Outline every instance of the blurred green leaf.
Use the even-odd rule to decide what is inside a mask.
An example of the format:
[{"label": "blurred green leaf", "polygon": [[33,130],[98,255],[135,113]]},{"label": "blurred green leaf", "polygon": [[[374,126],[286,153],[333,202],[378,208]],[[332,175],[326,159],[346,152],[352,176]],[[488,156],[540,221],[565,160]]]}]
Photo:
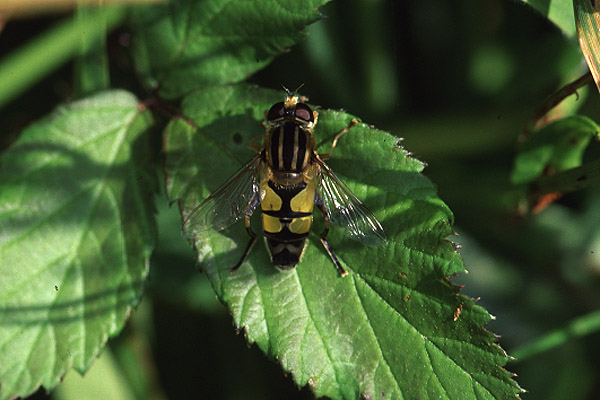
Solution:
[{"label": "blurred green leaf", "polygon": [[[127,325],[117,337],[111,340],[105,351],[110,352],[113,369],[120,374],[115,383],[116,387],[126,386],[128,392],[132,393],[131,397],[138,400],[166,400],[167,398],[162,388],[163,382],[159,377],[157,361],[160,357],[151,348],[152,343],[161,340],[156,338],[155,303],[151,295],[146,289],[144,300],[136,308],[129,319]],[[125,397],[113,396],[108,396],[104,399],[121,399]],[[151,282],[153,278],[152,268],[147,282]],[[76,395],[73,399],[85,398]],[[89,375],[87,372],[84,378]],[[104,383],[108,384],[109,380]]]},{"label": "blurred green leaf", "polygon": [[198,273],[192,250],[182,238],[181,225],[181,216],[176,205],[169,206],[166,201],[158,201],[157,206],[157,214],[156,218],[158,231],[157,245],[152,257],[152,267],[148,287],[151,293],[162,301],[187,309],[191,309],[201,312],[214,315],[220,315],[226,310],[216,297],[213,289],[205,274]]},{"label": "blurred green leaf", "polygon": [[84,376],[77,375],[72,372],[67,374],[65,379],[53,394],[55,400],[71,400],[75,399],[96,400],[116,399],[121,400],[132,400],[136,399],[132,390],[123,376],[123,372],[116,361],[111,351],[106,349],[90,369]]},{"label": "blurred green leaf", "polygon": [[155,177],[144,169],[150,157],[146,132],[152,122],[149,112],[141,110],[134,96],[123,91],[110,91],[60,107],[51,115],[27,128],[16,143],[2,155],[0,173],[0,328],[0,378],[2,399],[27,395],[42,385],[47,389],[54,387],[71,366],[83,373],[96,358],[109,337],[120,331],[133,306],[139,301],[155,236],[152,194],[156,187]]},{"label": "blurred green leaf", "polygon": [[509,52],[502,46],[496,43],[486,43],[473,52],[470,69],[470,79],[473,87],[482,93],[488,94],[501,93],[513,78],[516,68],[516,61],[513,54]]},{"label": "blurred green leaf", "polygon": [[574,0],[575,17],[575,21],[581,49],[598,89],[600,90],[600,10],[596,8],[591,0]]},{"label": "blurred green leaf", "polygon": [[576,32],[573,16],[574,15],[573,8],[573,0],[521,0],[534,8],[552,22],[566,34],[567,36],[574,37]]},{"label": "blurred green leaf", "polygon": [[598,125],[588,117],[580,116],[571,116],[552,123],[535,132],[530,139],[519,149],[511,176],[512,183],[518,184],[532,182],[548,172],[561,172],[581,165],[583,153],[592,137],[597,137],[600,131]]},{"label": "blurred green leaf", "polygon": [[[447,281],[447,276],[464,271],[462,260],[446,237],[452,233],[450,209],[437,197],[434,185],[421,174],[424,165],[398,146],[398,138],[360,123],[342,137],[329,163],[383,223],[390,241],[375,249],[347,241],[339,228],[333,228],[328,237],[340,260],[351,274],[341,279],[315,235],[322,229],[317,221],[301,263],[291,271],[280,272],[271,264],[266,250],[256,246],[245,264],[233,275],[228,272],[241,255],[248,239],[242,224],[195,239],[198,257],[220,298],[230,308],[237,326],[244,329],[249,342],[256,343],[266,354],[279,361],[300,387],[308,384],[317,395],[336,399],[368,397],[377,398],[513,398],[521,390],[502,367],[508,358],[484,326],[490,319],[489,314],[470,299],[458,294],[458,288]],[[282,93],[244,86],[214,87],[193,93],[183,100],[183,118],[174,118],[166,129],[166,156],[167,192],[171,200],[179,201],[184,215],[221,184],[253,154],[245,145],[252,138],[264,132],[260,124],[265,109],[282,99]],[[347,125],[352,116],[339,111],[319,110],[319,120],[315,132],[321,151],[329,151],[331,137]]]},{"label": "blurred green leaf", "polygon": [[329,0],[308,0],[300,2],[293,0],[267,0],[257,1],[235,0],[220,0],[202,1],[184,0],[135,10],[133,23],[137,26],[134,40],[136,65],[149,86],[159,86],[161,96],[171,99],[180,97],[194,89],[209,85],[239,82],[266,66],[279,54],[303,37],[302,28],[322,17],[317,9]]}]

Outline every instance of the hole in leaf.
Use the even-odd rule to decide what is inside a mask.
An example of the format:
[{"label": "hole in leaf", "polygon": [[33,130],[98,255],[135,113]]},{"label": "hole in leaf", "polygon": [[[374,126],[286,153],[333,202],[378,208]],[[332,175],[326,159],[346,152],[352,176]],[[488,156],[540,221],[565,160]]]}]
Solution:
[{"label": "hole in leaf", "polygon": [[243,135],[241,133],[237,132],[233,135],[233,139],[234,143],[239,144],[241,144],[243,141]]}]

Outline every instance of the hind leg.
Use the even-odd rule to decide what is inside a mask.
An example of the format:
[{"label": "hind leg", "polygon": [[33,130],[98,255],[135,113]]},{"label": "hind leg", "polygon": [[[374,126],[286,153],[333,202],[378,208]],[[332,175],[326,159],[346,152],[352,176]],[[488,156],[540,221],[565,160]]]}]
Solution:
[{"label": "hind leg", "polygon": [[315,204],[322,214],[325,222],[325,228],[323,233],[321,234],[320,239],[323,246],[330,257],[334,265],[342,277],[346,276],[348,273],[341,265],[331,246],[327,240],[326,237],[329,231],[329,226],[330,222],[329,215],[320,196],[317,193]]},{"label": "hind leg", "polygon": [[231,274],[235,273],[238,268],[245,262],[256,241],[256,234],[252,230],[250,226],[250,215],[246,215],[244,220],[246,229],[250,237],[250,241],[249,241],[245,250],[241,258],[230,270]]}]

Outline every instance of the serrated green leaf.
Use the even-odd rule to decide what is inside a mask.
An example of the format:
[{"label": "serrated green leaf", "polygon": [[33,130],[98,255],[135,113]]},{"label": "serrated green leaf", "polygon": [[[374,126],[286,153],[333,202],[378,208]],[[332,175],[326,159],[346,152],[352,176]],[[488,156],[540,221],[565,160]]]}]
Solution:
[{"label": "serrated green leaf", "polygon": [[575,37],[576,30],[573,18],[573,5],[572,0],[520,0],[525,3],[528,4],[539,12],[552,22],[568,36],[571,37]]},{"label": "serrated green leaf", "polygon": [[71,366],[83,373],[98,355],[108,338],[120,331],[131,309],[139,300],[148,269],[148,261],[154,238],[152,192],[156,186],[155,179],[139,166],[146,165],[150,151],[145,133],[152,123],[149,112],[141,111],[134,95],[121,91],[109,91],[59,108],[52,114],[27,128],[16,143],[0,157],[0,364],[0,399],[28,395],[42,385],[48,390],[55,386]]},{"label": "serrated green leaf", "polygon": [[592,137],[597,136],[600,131],[598,125],[588,117],[582,116],[571,116],[552,123],[535,132],[530,139],[519,149],[511,176],[512,183],[518,184],[531,182],[542,176],[546,171],[559,172],[564,171],[581,165],[583,153]]},{"label": "serrated green leaf", "polygon": [[575,20],[580,46],[589,68],[591,72],[597,87],[600,91],[600,10],[593,5],[591,0],[574,0]]},{"label": "serrated green leaf", "polygon": [[205,1],[183,0],[150,7],[138,8],[134,14],[136,29],[134,40],[136,65],[149,86],[159,86],[161,96],[171,99],[180,97],[194,89],[209,85],[239,82],[268,65],[276,55],[293,45],[302,37],[304,27],[320,18],[319,8],[329,0],[263,0],[257,1],[235,0],[213,0]]},{"label": "serrated green leaf", "polygon": [[[490,319],[489,313],[459,293],[446,277],[464,270],[462,260],[446,237],[451,233],[451,211],[437,196],[434,185],[421,174],[424,165],[398,146],[396,137],[361,123],[343,135],[328,163],[377,216],[384,225],[389,241],[373,249],[345,239],[341,228],[332,228],[328,237],[349,275],[341,279],[316,236],[323,229],[317,218],[301,263],[291,271],[281,273],[271,264],[266,248],[256,246],[243,266],[232,276],[229,271],[242,254],[248,240],[242,223],[218,233],[213,232],[195,242],[199,259],[219,297],[231,310],[236,326],[244,329],[249,343],[255,343],[267,354],[278,361],[300,386],[309,385],[316,395],[339,399],[371,398],[396,399],[450,398],[471,399],[513,399],[521,390],[502,367],[508,358],[484,326]],[[265,132],[261,125],[264,110],[283,98],[282,93],[244,86],[206,88],[185,98],[182,106],[185,117],[173,119],[167,128],[165,137],[167,192],[171,200],[179,201],[184,216],[254,154],[246,146],[249,140]],[[320,110],[315,132],[321,153],[330,150],[332,136],[346,126],[352,116],[340,111]]]}]

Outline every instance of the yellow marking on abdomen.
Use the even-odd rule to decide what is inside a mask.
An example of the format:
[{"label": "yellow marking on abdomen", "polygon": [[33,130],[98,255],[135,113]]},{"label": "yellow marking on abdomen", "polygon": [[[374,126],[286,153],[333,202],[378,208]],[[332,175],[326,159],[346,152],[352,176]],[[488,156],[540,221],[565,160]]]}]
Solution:
[{"label": "yellow marking on abdomen", "polygon": [[262,218],[263,230],[268,233],[278,233],[282,231],[283,227],[278,217],[274,217],[263,213]]},{"label": "yellow marking on abdomen", "polygon": [[311,226],[312,220],[312,215],[310,216],[295,218],[289,223],[288,228],[292,233],[299,234],[304,234],[309,232]]},{"label": "yellow marking on abdomen", "polygon": [[277,211],[281,210],[282,206],[282,200],[276,193],[268,184],[268,181],[265,180],[261,185],[260,201],[261,205],[261,209],[264,211]]},{"label": "yellow marking on abdomen", "polygon": [[290,207],[292,211],[297,212],[301,212],[312,213],[314,207],[315,195],[315,186],[313,181],[308,181],[306,187],[290,200]]}]

